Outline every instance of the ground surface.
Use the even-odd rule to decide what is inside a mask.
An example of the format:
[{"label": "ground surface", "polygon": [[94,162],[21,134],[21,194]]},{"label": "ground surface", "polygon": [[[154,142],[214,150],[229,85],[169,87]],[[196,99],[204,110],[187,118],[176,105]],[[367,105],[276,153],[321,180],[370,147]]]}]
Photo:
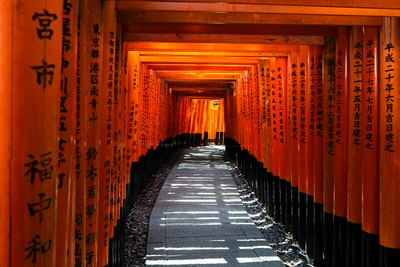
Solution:
[{"label": "ground surface", "polygon": [[[252,220],[263,234],[268,243],[287,266],[296,266],[301,267],[312,266],[312,262],[307,256],[304,251],[299,248],[296,241],[291,238],[290,233],[284,232],[283,227],[279,224],[274,222],[273,218],[269,217],[265,210],[264,203],[259,202],[254,193],[249,186],[245,178],[240,172],[233,162],[225,160],[231,172],[238,189],[243,204]],[[139,196],[127,219],[126,228],[124,266],[145,266],[147,241],[149,225],[149,219],[155,202],[163,184],[169,172],[178,159],[182,151],[178,151],[152,176],[147,186]]]}]

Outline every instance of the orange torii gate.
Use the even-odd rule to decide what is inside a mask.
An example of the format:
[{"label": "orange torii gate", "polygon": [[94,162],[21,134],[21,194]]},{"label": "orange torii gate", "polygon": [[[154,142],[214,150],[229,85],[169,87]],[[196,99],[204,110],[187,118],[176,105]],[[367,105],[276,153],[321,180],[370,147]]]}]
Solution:
[{"label": "orange torii gate", "polygon": [[[328,266],[361,263],[367,266],[389,266],[400,248],[399,230],[396,223],[399,219],[399,171],[398,114],[399,80],[398,76],[399,18],[384,18],[382,28],[367,26],[340,27],[332,36],[326,37],[325,46],[288,46],[288,55],[265,58],[247,68],[222,100],[178,97],[150,66],[140,61],[140,51],[129,51],[122,39],[121,26],[116,22],[115,2],[98,0],[82,1],[65,0],[52,3],[45,1],[11,3],[1,7],[2,57],[0,62],[2,70],[0,96],[6,101],[1,105],[0,156],[4,163],[0,168],[2,179],[1,216],[12,220],[1,220],[2,229],[9,229],[2,239],[1,264],[7,266],[60,265],[93,266],[120,263],[124,222],[135,193],[140,191],[160,157],[158,148],[171,138],[171,148],[182,135],[181,145],[190,145],[190,135],[222,141],[224,133],[227,138],[227,151],[254,175],[260,175],[259,162],[266,173],[249,181],[269,204],[268,211],[280,221],[291,226],[294,234],[318,263],[324,261]],[[17,25],[19,30],[8,30],[3,25]],[[344,241],[350,248],[341,245]]]}]

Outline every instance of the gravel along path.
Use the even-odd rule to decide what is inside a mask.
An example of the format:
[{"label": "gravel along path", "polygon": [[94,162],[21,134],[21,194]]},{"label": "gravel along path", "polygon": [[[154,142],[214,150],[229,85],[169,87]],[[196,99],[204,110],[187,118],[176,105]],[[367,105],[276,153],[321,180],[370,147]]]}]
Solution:
[{"label": "gravel along path", "polygon": [[[273,220],[267,213],[263,203],[259,202],[253,191],[252,191],[245,178],[234,163],[230,161],[226,161],[236,184],[243,204],[252,220],[264,235],[267,243],[274,249],[286,266],[305,267],[312,267],[313,263],[304,250],[301,249],[296,241],[292,239],[290,233],[285,232],[283,226]],[[150,215],[159,192],[169,172],[179,157],[180,151],[179,151],[171,157],[168,162],[164,164],[160,170],[153,174],[147,186],[138,197],[127,219],[125,233],[124,266],[131,267],[140,267],[145,266],[147,241]]]}]

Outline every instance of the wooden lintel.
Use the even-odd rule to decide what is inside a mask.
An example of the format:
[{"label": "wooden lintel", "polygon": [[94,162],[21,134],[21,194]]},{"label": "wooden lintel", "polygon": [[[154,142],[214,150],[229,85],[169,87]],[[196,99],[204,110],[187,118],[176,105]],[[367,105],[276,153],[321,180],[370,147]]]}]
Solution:
[{"label": "wooden lintel", "polygon": [[[213,56],[242,57],[259,57],[261,58],[265,57],[269,57],[272,55],[269,53],[267,53],[255,51],[235,51],[237,52],[230,51],[226,52],[220,51],[212,52],[214,51],[202,51],[200,54],[202,56],[208,56],[212,57]],[[199,52],[200,51],[139,51],[139,55],[142,56],[199,56]]]},{"label": "wooden lintel", "polygon": [[212,100],[217,99],[223,99],[225,95],[226,92],[210,93],[212,92],[203,92],[189,91],[184,93],[178,92],[174,92],[174,90],[172,90],[175,96],[179,98],[183,98],[202,99],[208,99]]},{"label": "wooden lintel", "polygon": [[239,23],[244,24],[260,24],[281,25],[283,22],[288,25],[333,25],[337,26],[350,25],[382,25],[382,17],[378,16],[345,15],[306,15],[292,14],[243,13],[236,12],[234,13],[197,12],[189,11],[185,12],[181,11],[135,11],[120,11],[118,14],[118,22],[123,23],[193,23],[224,24],[235,24]]},{"label": "wooden lintel", "polygon": [[324,45],[324,36],[315,36],[273,35],[250,35],[228,34],[150,34],[124,33],[123,37],[125,41],[169,42],[203,43],[236,43],[267,44],[293,44]]},{"label": "wooden lintel", "polygon": [[176,34],[234,34],[257,35],[292,35],[296,36],[300,35],[313,36],[318,36],[337,35],[337,27],[333,26],[313,25],[275,25],[273,26],[265,24],[252,24],[251,26],[244,24],[201,24],[199,23],[195,24],[187,23],[183,24],[175,23],[127,23],[122,25],[122,31],[125,33],[153,33]]},{"label": "wooden lintel", "polygon": [[240,73],[236,74],[221,74],[217,75],[201,74],[197,74],[193,75],[189,73],[175,72],[167,73],[163,73],[157,72],[157,77],[167,80],[173,80],[177,81],[181,80],[200,81],[198,80],[205,81],[225,81],[229,80],[229,81],[238,79],[241,75]]},{"label": "wooden lintel", "polygon": [[373,5],[358,5],[353,2],[347,1],[347,6],[340,6],[324,5],[323,3],[315,4],[305,4],[303,0],[300,5],[294,5],[289,3],[285,4],[280,0],[279,4],[243,3],[229,3],[229,1],[223,2],[197,2],[157,1],[117,1],[116,6],[117,10],[121,10],[128,11],[132,10],[149,11],[191,11],[204,12],[231,13],[235,12],[242,13],[278,14],[303,15],[338,15],[361,16],[400,16],[400,4],[395,1],[384,0],[380,1],[374,1]]},{"label": "wooden lintel", "polygon": [[179,56],[174,57],[170,56],[171,57],[159,57],[144,56],[140,57],[140,62],[146,62],[169,63],[183,63],[187,62],[194,63],[217,63],[244,64],[257,64],[259,59],[255,57],[256,58],[246,58],[224,57],[211,57],[213,58],[207,57],[177,57]]},{"label": "wooden lintel", "polygon": [[249,66],[248,65],[220,64],[191,64],[187,63],[181,64],[182,63],[177,64],[171,63],[173,64],[167,63],[147,63],[146,66],[150,69],[152,69],[156,71],[187,71],[197,72],[206,71],[243,71],[248,70]]},{"label": "wooden lintel", "polygon": [[283,54],[287,55],[288,52],[293,51],[298,51],[299,46],[289,44],[285,45],[267,44],[240,44],[218,43],[183,43],[160,42],[136,42],[127,42],[127,49],[130,51],[168,51],[173,52],[192,51],[190,52],[196,51],[197,53],[206,52],[255,52],[260,53]]}]

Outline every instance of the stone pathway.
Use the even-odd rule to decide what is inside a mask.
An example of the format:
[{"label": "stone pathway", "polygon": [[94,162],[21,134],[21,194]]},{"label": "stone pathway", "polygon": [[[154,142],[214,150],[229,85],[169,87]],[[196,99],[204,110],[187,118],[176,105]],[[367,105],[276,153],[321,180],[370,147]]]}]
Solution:
[{"label": "stone pathway", "polygon": [[147,245],[146,266],[263,266],[280,267],[284,265],[266,241],[264,236],[249,217],[240,199],[237,187],[227,166],[223,160],[224,146],[205,146],[192,148],[185,150],[180,159],[171,170],[159,194],[151,215]]}]

